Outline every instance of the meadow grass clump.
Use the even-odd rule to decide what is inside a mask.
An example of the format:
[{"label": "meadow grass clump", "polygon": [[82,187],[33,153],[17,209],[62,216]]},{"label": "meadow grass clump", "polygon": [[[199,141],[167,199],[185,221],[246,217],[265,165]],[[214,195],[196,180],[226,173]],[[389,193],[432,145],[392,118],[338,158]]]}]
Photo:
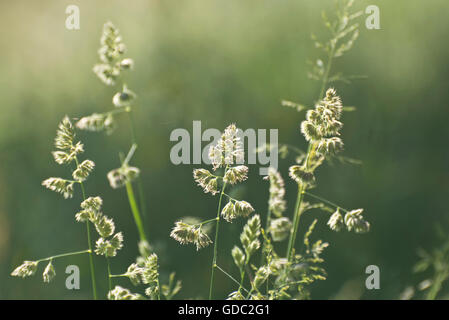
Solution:
[{"label": "meadow grass clump", "polygon": [[[35,274],[40,262],[49,261],[43,272],[43,282],[50,282],[57,274],[51,261],[64,257],[89,253],[93,295],[94,299],[98,298],[93,254],[104,256],[107,263],[108,299],[119,300],[148,298],[152,299],[171,298],[181,290],[181,282],[175,280],[175,273],[170,274],[168,284],[160,284],[158,258],[149,244],[144,229],[141,214],[145,207],[143,190],[138,179],[141,170],[129,164],[137,148],[131,113],[132,109],[131,102],[137,97],[123,81],[121,90],[113,96],[112,103],[115,109],[104,113],[96,113],[80,118],[74,126],[68,116],[64,117],[58,128],[55,143],[56,150],[52,154],[56,163],[63,165],[75,165],[71,178],[50,177],[41,184],[51,190],[60,194],[66,199],[73,198],[76,186],[80,186],[83,200],[80,205],[80,211],[75,214],[76,222],[86,223],[88,243],[88,249],[75,252],[65,253],[33,261],[26,261],[12,272],[11,276],[27,277]],[[126,187],[130,207],[140,236],[138,247],[140,254],[124,274],[113,274],[111,270],[110,259],[116,256],[119,250],[123,248],[123,232],[115,232],[116,228],[113,219],[102,213],[103,200],[98,196],[87,197],[84,184],[95,167],[95,163],[87,159],[80,162],[78,158],[84,151],[84,146],[80,141],[76,141],[76,130],[101,131],[111,134],[116,126],[115,116],[122,113],[128,113],[131,129],[131,140],[132,144],[126,157],[120,153],[121,166],[108,172],[107,177],[112,188]],[[110,22],[104,25],[101,40],[101,47],[98,52],[101,63],[94,66],[94,71],[104,84],[111,86],[120,81],[121,72],[131,69],[134,64],[131,58],[123,58],[126,48],[118,31]],[[128,289],[112,285],[113,278],[124,277],[128,278],[133,285],[141,284],[145,287],[144,294],[133,293]],[[89,225],[93,225],[99,236],[93,247]],[[140,204],[139,206],[131,183],[138,180]]]},{"label": "meadow grass clump", "polygon": [[[75,185],[79,185],[83,200],[80,206],[82,210],[75,214],[75,220],[86,224],[88,244],[88,249],[80,251],[61,254],[33,261],[26,261],[14,270],[11,275],[24,277],[34,275],[37,269],[39,262],[45,261],[49,261],[43,273],[43,280],[48,283],[56,276],[56,272],[52,263],[53,260],[68,256],[88,253],[89,255],[92,283],[93,298],[97,299],[97,292],[94,263],[92,255],[94,253],[105,256],[108,262],[108,270],[109,268],[109,258],[116,256],[118,250],[123,247],[123,236],[121,232],[115,233],[115,225],[113,220],[102,213],[101,208],[103,201],[99,196],[87,198],[84,183],[91,173],[95,166],[94,162],[87,159],[81,162],[77,159],[84,150],[84,146],[80,141],[76,141],[76,134],[75,129],[70,119],[66,116],[59,125],[55,140],[55,147],[57,151],[52,152],[55,162],[61,165],[75,165],[75,169],[72,170],[72,178],[70,179],[55,177],[48,178],[42,182],[42,185],[51,190],[61,194],[66,198],[72,198],[75,190]],[[90,224],[94,226],[99,236],[94,251],[91,239]]]},{"label": "meadow grass clump", "polygon": [[[224,174],[218,176],[205,169],[195,169],[194,178],[206,193],[220,194],[219,200],[211,275],[209,298],[213,297],[213,286],[214,268],[219,269],[237,285],[236,290],[227,295],[230,300],[257,299],[305,299],[310,297],[309,287],[314,281],[326,279],[326,272],[321,265],[324,261],[320,255],[330,244],[321,240],[310,240],[318,219],[315,219],[304,234],[302,250],[296,250],[296,242],[302,214],[313,209],[320,209],[331,214],[327,224],[332,231],[346,230],[361,234],[369,231],[370,225],[363,216],[363,209],[349,210],[309,191],[317,185],[316,171],[323,163],[334,159],[354,161],[339,155],[344,145],[341,135],[343,111],[354,110],[344,106],[342,100],[334,88],[328,88],[329,83],[339,81],[347,82],[355,77],[344,76],[340,73],[332,75],[331,68],[333,59],[343,56],[353,45],[359,34],[358,25],[355,20],[361,13],[350,13],[354,1],[339,1],[334,20],[330,20],[323,14],[324,21],[331,34],[330,39],[322,43],[313,35],[316,47],[324,51],[327,59],[317,59],[310,74],[310,78],[321,82],[320,93],[313,109],[305,105],[285,100],[281,104],[299,112],[306,111],[306,118],[299,127],[301,132],[308,144],[307,151],[303,151],[295,146],[283,145],[278,149],[283,159],[291,152],[295,152],[296,163],[289,168],[289,176],[296,182],[298,190],[292,218],[285,215],[287,204],[285,197],[285,185],[281,174],[271,167],[268,172],[269,190],[268,208],[264,228],[259,214],[250,215],[254,210],[249,203],[232,199],[222,208],[222,199],[226,187],[231,181],[240,182],[247,178],[247,167],[230,167],[226,161],[239,156],[243,162],[243,151],[236,148],[234,152],[223,153],[228,147],[237,145],[233,139],[228,137],[230,126],[226,129],[221,141],[211,149],[209,154],[214,170],[224,167]],[[217,264],[219,223],[222,218],[230,222],[237,217],[248,218],[239,237],[240,244],[233,247],[231,255],[240,275],[235,277]],[[189,225],[178,222],[172,232],[172,237],[183,243],[197,243],[201,234],[208,237],[202,230],[202,224]],[[278,244],[287,241],[285,256],[277,251],[284,246]],[[214,219],[203,222],[209,224]]]},{"label": "meadow grass clump", "polygon": [[[281,104],[300,112],[305,111],[305,118],[298,127],[307,144],[307,152],[295,146],[281,145],[279,151],[282,159],[292,152],[296,155],[294,164],[290,166],[288,174],[297,185],[297,196],[292,215],[288,215],[285,182],[280,172],[273,168],[268,169],[269,196],[266,215],[257,214],[249,201],[233,198],[227,190],[247,180],[249,168],[244,165],[243,145],[235,123],[226,127],[217,143],[210,148],[208,155],[212,169],[198,168],[193,171],[193,179],[204,192],[218,198],[216,214],[205,221],[195,217],[185,217],[176,221],[169,236],[182,244],[193,244],[197,250],[213,245],[208,292],[209,299],[213,299],[216,268],[228,277],[236,286],[227,298],[232,300],[257,299],[310,299],[310,285],[316,281],[326,279],[322,254],[329,244],[321,240],[311,240],[318,220],[314,219],[303,236],[301,249],[297,251],[297,240],[302,214],[315,209],[321,209],[329,214],[327,225],[331,231],[369,232],[370,224],[365,218],[363,209],[347,209],[310,191],[318,185],[317,169],[327,161],[337,160],[356,162],[340,155],[344,145],[342,137],[343,113],[354,109],[344,105],[336,89],[328,87],[330,83],[354,79],[339,73],[332,75],[332,61],[351,49],[359,34],[356,19],[361,13],[350,13],[354,0],[340,1],[333,21],[323,14],[324,21],[332,36],[322,43],[314,36],[315,45],[325,53],[326,59],[316,59],[309,77],[322,83],[314,108],[286,100]],[[73,166],[70,178],[52,177],[45,180],[42,185],[69,200],[79,187],[83,200],[75,217],[76,221],[86,224],[88,248],[32,261],[27,260],[12,272],[12,276],[27,277],[36,274],[40,262],[48,262],[42,274],[43,282],[50,282],[57,274],[51,261],[68,256],[89,254],[93,295],[98,298],[93,254],[104,256],[107,266],[108,300],[171,299],[181,290],[181,283],[172,272],[166,284],[160,282],[159,258],[148,241],[142,216],[145,211],[144,192],[139,178],[141,170],[130,163],[138,147],[132,115],[137,95],[127,86],[121,74],[134,68],[133,60],[124,56],[126,47],[117,28],[109,22],[104,25],[98,52],[100,61],[92,70],[106,86],[119,86],[112,96],[112,110],[81,117],[74,126],[69,118],[65,117],[58,127],[53,155],[56,164]],[[79,160],[85,146],[76,139],[76,130],[113,133],[119,114],[127,114],[130,127],[130,147],[127,154],[119,154],[120,166],[107,172],[107,180],[113,189],[125,188],[130,208],[140,239],[138,244],[139,256],[120,274],[112,274],[110,260],[124,247],[123,234],[117,231],[113,218],[102,213],[103,201],[100,196],[87,196],[85,184],[96,165],[90,159]],[[244,226],[228,258],[233,260],[238,272],[238,277],[220,266],[219,259],[226,257],[219,250],[221,220],[231,223],[238,219],[243,220]],[[432,265],[437,270],[434,288],[428,296],[435,297],[448,274],[447,269],[441,270],[441,259],[446,257],[446,252],[422,260],[425,267]],[[139,286],[141,292],[134,292],[121,286],[112,286],[115,278],[126,278],[135,286]],[[94,243],[91,238],[90,226],[94,227],[99,236]],[[133,183],[138,185],[139,194],[136,198]],[[210,235],[215,226],[215,234]]]}]

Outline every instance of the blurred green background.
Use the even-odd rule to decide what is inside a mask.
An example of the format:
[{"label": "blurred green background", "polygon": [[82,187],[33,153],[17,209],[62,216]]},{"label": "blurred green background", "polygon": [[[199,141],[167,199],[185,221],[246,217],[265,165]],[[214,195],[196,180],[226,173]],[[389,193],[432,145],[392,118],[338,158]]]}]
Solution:
[{"label": "blurred green background", "polygon": [[[140,145],[133,163],[141,169],[148,209],[145,223],[150,239],[159,252],[163,276],[174,270],[185,286],[177,298],[198,298],[207,296],[212,247],[196,252],[193,246],[180,246],[168,236],[175,220],[183,216],[214,217],[217,198],[204,194],[193,182],[191,165],[174,166],[170,161],[170,132],[177,127],[192,131],[192,120],[201,120],[203,128],[223,128],[233,121],[241,128],[277,128],[280,141],[305,148],[305,142],[298,128],[304,115],[279,105],[282,98],[311,105],[318,95],[319,84],[307,78],[307,59],[317,59],[318,52],[310,39],[311,31],[320,36],[326,34],[321,19],[321,10],[332,10],[334,2],[296,0],[154,1],[29,1],[17,0],[0,3],[0,299],[79,299],[91,297],[87,256],[55,261],[57,279],[50,284],[42,284],[41,271],[33,278],[20,279],[9,277],[10,272],[23,261],[86,248],[85,227],[74,220],[80,201],[79,194],[69,201],[41,187],[41,181],[49,176],[68,175],[67,169],[54,163],[50,154],[57,125],[65,114],[75,117],[110,110],[114,88],[107,88],[93,75],[92,66],[96,63],[102,24],[110,19],[119,29],[128,48],[127,55],[135,60],[135,70],[127,75],[128,84],[138,95],[135,112]],[[346,146],[345,155],[364,161],[362,166],[336,164],[320,168],[317,178],[319,185],[315,192],[350,208],[364,207],[372,228],[370,234],[334,233],[326,228],[327,215],[316,210],[302,220],[301,232],[316,217],[320,219],[314,237],[331,243],[325,254],[328,280],[312,286],[312,298],[396,299],[404,288],[420,279],[411,273],[418,247],[431,248],[437,244],[434,229],[448,215],[449,179],[448,125],[449,75],[448,15],[449,5],[446,0],[418,1],[356,1],[356,9],[364,10],[369,3],[379,5],[381,12],[381,30],[367,30],[362,19],[361,35],[353,50],[334,64],[335,71],[368,76],[351,84],[335,84],[345,104],[357,106],[357,112],[344,114],[343,138]],[[129,149],[129,126],[123,117],[113,135],[80,134],[86,150],[85,156],[95,161],[98,167],[87,183],[87,194],[103,196],[105,214],[112,216],[125,235],[125,247],[112,262],[112,273],[122,273],[137,255],[137,234],[123,189],[111,190],[105,173],[119,166],[118,152]],[[239,191],[261,215],[265,214],[268,186],[258,174],[258,166],[251,166],[249,179]],[[221,233],[219,264],[235,274],[229,250],[237,243],[242,222],[224,225]],[[368,291],[364,288],[365,266],[377,264],[381,271],[381,290]],[[81,291],[65,290],[65,267],[75,263],[81,268]],[[81,29],[73,32],[65,28],[65,7],[70,4],[80,5]],[[218,272],[216,298],[222,298],[235,289],[233,283]],[[104,259],[96,258],[100,293],[104,297],[107,287]],[[292,181],[287,181],[289,215],[294,205],[296,188]],[[280,162],[280,169],[285,179],[293,158]],[[115,283],[131,288],[131,284],[122,280]]]}]

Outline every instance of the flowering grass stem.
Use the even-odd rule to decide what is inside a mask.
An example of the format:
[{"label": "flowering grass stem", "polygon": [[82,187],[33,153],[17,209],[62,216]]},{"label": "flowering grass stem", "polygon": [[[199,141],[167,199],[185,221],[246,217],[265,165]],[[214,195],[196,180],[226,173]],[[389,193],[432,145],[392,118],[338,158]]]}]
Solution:
[{"label": "flowering grass stem", "polygon": [[140,240],[145,241],[146,241],[146,236],[144,230],[142,221],[135,197],[132,185],[132,183],[128,181],[127,183],[126,181],[126,188],[129,202],[138,231],[139,232]]},{"label": "flowering grass stem", "polygon": [[[302,184],[298,184],[298,191],[294,214],[293,229],[290,235],[287,254],[288,261],[291,261],[297,234],[299,226],[299,222],[301,214],[301,206],[304,194],[306,187],[304,183],[300,183]],[[331,47],[329,54],[324,76],[323,77],[319,97],[318,101],[323,98],[325,91],[326,86],[328,83],[332,62],[335,52],[335,48],[338,43],[334,43]],[[305,166],[306,170],[307,170],[311,153],[313,153],[315,149],[315,145],[313,143],[309,143],[308,150],[306,154],[305,162]]]},{"label": "flowering grass stem", "polygon": [[302,184],[298,185],[298,192],[295,207],[293,225],[293,230],[290,236],[288,244],[287,253],[287,257],[288,261],[291,261],[292,256],[294,248],[294,244],[296,240],[296,237],[299,225],[300,215],[301,217],[301,212],[300,208],[303,197],[304,186],[305,185]]},{"label": "flowering grass stem", "polygon": [[[90,230],[89,221],[86,221],[86,230],[88,243],[89,253],[89,261],[90,269],[92,284],[92,288],[94,300],[97,300],[97,291],[95,273],[95,268],[93,258],[92,244]],[[80,182],[83,200],[84,202],[86,199],[86,194],[83,182]],[[76,156],[75,158],[75,162],[78,168],[79,162]]]},{"label": "flowering grass stem", "polygon": [[[126,186],[128,197],[135,221],[138,228],[139,234],[141,240],[147,240],[147,238],[143,226],[143,220],[141,214],[145,215],[146,205],[143,188],[140,176],[136,178],[137,182],[138,191],[140,206],[140,211],[137,205],[131,183],[127,182]],[[133,155],[137,148],[137,141],[134,122],[132,114],[132,110],[131,107],[128,113],[128,117],[130,125],[132,146],[124,162],[124,163],[128,163]]]},{"label": "flowering grass stem", "polygon": [[112,289],[112,279],[111,275],[110,262],[108,257],[106,257],[107,264],[108,276],[108,290],[111,291]]},{"label": "flowering grass stem", "polygon": [[[212,298],[213,289],[214,275],[214,271],[217,266],[216,261],[217,261],[218,249],[218,240],[219,228],[220,218],[221,206],[222,200],[226,186],[226,182],[224,182],[221,191],[218,205],[216,221],[216,228],[214,246],[214,251],[211,269],[210,287],[209,294],[209,300],[213,299]],[[229,167],[226,167],[225,171],[225,175],[228,168]]]}]

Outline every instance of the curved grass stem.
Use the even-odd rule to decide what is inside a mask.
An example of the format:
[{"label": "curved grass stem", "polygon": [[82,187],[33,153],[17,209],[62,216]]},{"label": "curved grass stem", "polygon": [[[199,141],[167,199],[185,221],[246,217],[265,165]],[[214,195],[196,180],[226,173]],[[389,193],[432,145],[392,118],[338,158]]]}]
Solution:
[{"label": "curved grass stem", "polygon": [[333,207],[338,208],[344,211],[344,212],[348,212],[348,210],[330,201],[319,196],[313,194],[309,192],[303,191],[304,194],[316,199],[325,203]]},{"label": "curved grass stem", "polygon": [[60,254],[48,257],[37,260],[35,261],[38,262],[47,261],[56,259],[64,257],[78,255],[86,253],[90,253],[92,251],[88,249],[86,250],[85,250]]},{"label": "curved grass stem", "polygon": [[248,293],[249,291],[240,283],[233,277],[227,272],[219,266],[217,264],[216,267],[218,269],[229,278],[235,283],[238,285],[239,285],[239,289],[242,289]]}]

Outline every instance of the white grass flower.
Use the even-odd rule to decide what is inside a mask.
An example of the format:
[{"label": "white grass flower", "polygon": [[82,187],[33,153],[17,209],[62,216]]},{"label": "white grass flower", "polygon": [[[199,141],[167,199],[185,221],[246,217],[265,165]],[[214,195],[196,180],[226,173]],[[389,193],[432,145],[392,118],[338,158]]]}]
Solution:
[{"label": "white grass flower", "polygon": [[227,222],[231,222],[237,217],[234,204],[232,201],[229,201],[223,208],[221,212],[221,214],[223,217]]},{"label": "white grass flower", "polygon": [[78,129],[83,130],[95,132],[104,131],[109,135],[115,129],[116,125],[113,115],[110,113],[105,113],[101,114],[97,113],[93,113],[92,115],[84,117],[77,121],[76,126]]},{"label": "white grass flower", "polygon": [[74,153],[69,153],[62,151],[53,151],[52,154],[56,163],[61,164],[66,164],[72,162],[74,159]]},{"label": "white grass flower", "polygon": [[120,68],[116,66],[112,66],[108,64],[102,63],[101,64],[97,64],[93,66],[93,71],[101,81],[105,84],[109,86],[111,86],[115,85],[116,81],[116,80],[120,74]]},{"label": "white grass flower", "polygon": [[56,273],[53,265],[51,259],[50,261],[46,267],[43,273],[43,281],[47,283],[51,282],[56,275]]},{"label": "white grass flower", "polygon": [[273,241],[279,242],[285,240],[290,234],[292,228],[292,224],[290,220],[289,219],[285,217],[280,217],[282,218],[273,219],[270,224],[269,231],[272,237]]},{"label": "white grass flower", "polygon": [[139,300],[143,299],[143,295],[131,293],[128,289],[123,288],[117,285],[114,289],[108,292],[108,299],[111,300]]},{"label": "white grass flower", "polygon": [[134,65],[134,63],[133,59],[127,58],[126,58],[120,61],[120,67],[125,70],[132,69],[133,69]]},{"label": "white grass flower", "polygon": [[103,255],[107,257],[112,257],[116,256],[118,250],[120,250],[123,246],[123,236],[121,232],[115,234],[114,237],[109,240],[105,240],[107,239],[101,237],[97,240],[96,245],[95,253],[98,255]]},{"label": "white grass flower", "polygon": [[85,222],[91,219],[92,215],[92,212],[88,210],[82,210],[75,214],[75,218],[77,222]]},{"label": "white grass flower", "polygon": [[231,293],[230,293],[227,299],[228,300],[245,300],[245,298],[240,291],[235,291]]},{"label": "white grass flower", "polygon": [[125,274],[126,277],[128,277],[132,284],[136,286],[137,285],[141,282],[141,276],[143,269],[144,268],[139,267],[136,263],[132,263],[128,268],[126,273]]},{"label": "white grass flower", "polygon": [[157,283],[159,274],[158,271],[158,259],[157,255],[153,253],[145,259],[145,263],[143,268],[142,269],[142,281],[144,284],[148,284],[153,285]]},{"label": "white grass flower", "polygon": [[319,141],[317,148],[317,152],[320,154],[324,155],[329,154],[334,155],[343,150],[343,145],[344,147],[343,141],[338,137],[333,137],[329,138],[324,138]]},{"label": "white grass flower", "polygon": [[260,216],[255,214],[251,219],[249,219],[243,229],[243,231],[240,236],[240,239],[246,254],[248,260],[252,255],[260,246],[260,242],[258,238],[260,234],[261,225]]},{"label": "white grass flower", "polygon": [[312,142],[310,141],[315,141],[320,139],[320,136],[316,127],[312,122],[305,120],[301,123],[301,131],[307,141]]},{"label": "white grass flower", "polygon": [[74,197],[73,196],[74,189],[73,187],[75,182],[73,181],[68,180],[56,177],[52,177],[43,181],[42,184],[44,186],[48,189],[54,191],[63,195],[65,199]]},{"label": "white grass flower", "polygon": [[322,240],[318,240],[312,245],[311,252],[314,257],[315,258],[319,258],[319,254],[320,256],[326,247],[327,248],[329,245],[330,244],[326,242],[322,242]]},{"label": "white grass flower", "polygon": [[67,115],[65,116],[59,125],[57,131],[55,141],[55,147],[60,150],[63,150],[68,151],[72,149],[75,136],[75,131],[71,122]]},{"label": "white grass flower", "polygon": [[262,266],[256,271],[253,282],[252,281],[253,288],[257,291],[255,292],[259,291],[257,290],[268,278],[270,274],[270,270],[268,266]]},{"label": "white grass flower", "polygon": [[236,215],[240,217],[247,217],[252,213],[255,211],[251,204],[246,201],[235,201],[234,208]]},{"label": "white grass flower", "polygon": [[235,124],[230,124],[225,130],[217,144],[209,149],[209,158],[211,161],[214,170],[215,170],[226,165],[239,164],[243,163],[244,159],[243,143],[238,135],[238,131]]},{"label": "white grass flower", "polygon": [[98,51],[99,58],[102,62],[95,65],[93,69],[94,72],[102,82],[109,86],[115,85],[117,78],[119,77],[122,70],[132,69],[133,63],[132,59],[126,58],[122,60],[122,55],[126,52],[126,47],[118,30],[112,23],[109,22],[104,25],[102,35],[100,41],[101,46]]},{"label": "white grass flower", "polygon": [[30,276],[34,275],[37,269],[38,263],[37,261],[24,261],[23,264],[16,268],[11,274],[11,276],[15,276],[24,278]]},{"label": "white grass flower", "polygon": [[134,99],[136,98],[136,94],[130,90],[125,86],[124,86],[122,91],[117,93],[113,96],[113,100],[112,100],[115,107],[122,107],[129,106]]},{"label": "white grass flower", "polygon": [[324,152],[329,153],[329,149],[333,152],[339,151],[344,144],[339,140],[328,140],[328,138],[333,138],[340,135],[339,131],[343,125],[339,120],[343,109],[341,100],[337,95],[335,90],[331,88],[327,90],[325,98],[318,103],[313,110],[309,110],[306,114],[306,119],[301,124],[301,131],[308,142],[314,142],[319,141],[320,143],[318,150],[320,153],[324,154]]},{"label": "white grass flower", "polygon": [[65,116],[59,125],[57,131],[55,141],[55,146],[58,151],[51,152],[55,161],[59,164],[67,164],[73,161],[79,153],[85,152],[83,146],[81,142],[74,143],[75,135],[75,131],[73,126],[69,118]]},{"label": "white grass flower", "polygon": [[340,231],[344,225],[344,222],[343,217],[340,212],[340,208],[337,208],[337,209],[331,216],[327,224],[331,230],[336,231]]},{"label": "white grass flower", "polygon": [[224,181],[232,185],[236,184],[236,183],[245,181],[247,178],[248,171],[248,167],[243,165],[239,165],[241,166],[232,167],[227,170],[223,178]]},{"label": "white grass flower", "polygon": [[254,209],[249,202],[244,201],[230,200],[223,208],[221,212],[221,214],[226,221],[231,222],[236,218],[239,217],[248,217],[254,210]]},{"label": "white grass flower", "polygon": [[90,160],[85,160],[77,166],[77,169],[72,172],[72,175],[75,180],[79,182],[82,182],[86,180],[91,172],[92,172],[95,166],[94,162]]},{"label": "white grass flower", "polygon": [[110,242],[103,238],[99,238],[96,242],[96,246],[95,253],[98,255],[102,255],[109,256],[109,254],[107,254],[112,252],[110,248],[111,248]]},{"label": "white grass flower", "polygon": [[217,177],[216,177],[206,169],[195,169],[193,172],[194,179],[198,184],[198,185],[202,187],[205,193],[210,193],[214,195],[218,193],[218,188]]},{"label": "white grass flower", "polygon": [[348,231],[352,231],[353,230],[357,233],[365,233],[369,231],[370,227],[370,225],[368,221],[364,220],[363,215],[362,217],[363,209],[356,209],[349,212],[347,212],[344,218],[344,221],[348,229]]},{"label": "white grass flower", "polygon": [[278,217],[282,216],[283,213],[286,209],[286,202],[284,198],[285,194],[284,180],[278,171],[271,167],[270,167],[268,171],[268,179],[270,183],[269,194],[269,208],[273,214]]},{"label": "white grass flower", "polygon": [[269,264],[269,266],[271,274],[275,274],[278,275],[290,265],[290,264],[287,259],[288,258],[274,258]]},{"label": "white grass flower", "polygon": [[112,219],[102,215],[97,219],[96,220],[94,224],[99,235],[104,238],[110,237],[114,232],[115,230],[115,225]]},{"label": "white grass flower", "polygon": [[139,176],[140,172],[139,168],[128,166],[129,165],[125,165],[121,167],[110,171],[107,175],[110,185],[114,189],[122,187],[128,182],[132,182],[134,180]]},{"label": "white grass flower", "polygon": [[170,236],[181,244],[186,244],[191,243],[195,244],[198,250],[207,246],[212,243],[209,237],[204,231],[200,225],[191,225],[186,223],[182,221],[175,222],[175,226],[172,230]]},{"label": "white grass flower", "polygon": [[110,242],[115,251],[122,249],[123,245],[123,236],[122,232],[117,232],[110,240]]},{"label": "white grass flower", "polygon": [[100,43],[102,46],[98,51],[101,62],[102,61],[105,63],[110,63],[118,58],[126,51],[126,47],[123,43],[119,31],[111,22],[106,22],[103,27],[103,31],[102,35],[100,39]]},{"label": "white grass flower", "polygon": [[238,246],[234,246],[231,252],[234,262],[239,269],[242,270],[245,264],[245,259],[246,259],[245,255],[241,249]]},{"label": "white grass flower", "polygon": [[295,165],[294,165],[289,168],[289,176],[299,184],[302,183],[313,183],[315,180],[313,173],[308,170],[306,170],[303,166]]},{"label": "white grass flower", "polygon": [[97,196],[98,197],[90,197],[85,200],[81,203],[81,208],[87,210],[99,211],[100,210],[103,203],[103,202],[102,198]]}]

